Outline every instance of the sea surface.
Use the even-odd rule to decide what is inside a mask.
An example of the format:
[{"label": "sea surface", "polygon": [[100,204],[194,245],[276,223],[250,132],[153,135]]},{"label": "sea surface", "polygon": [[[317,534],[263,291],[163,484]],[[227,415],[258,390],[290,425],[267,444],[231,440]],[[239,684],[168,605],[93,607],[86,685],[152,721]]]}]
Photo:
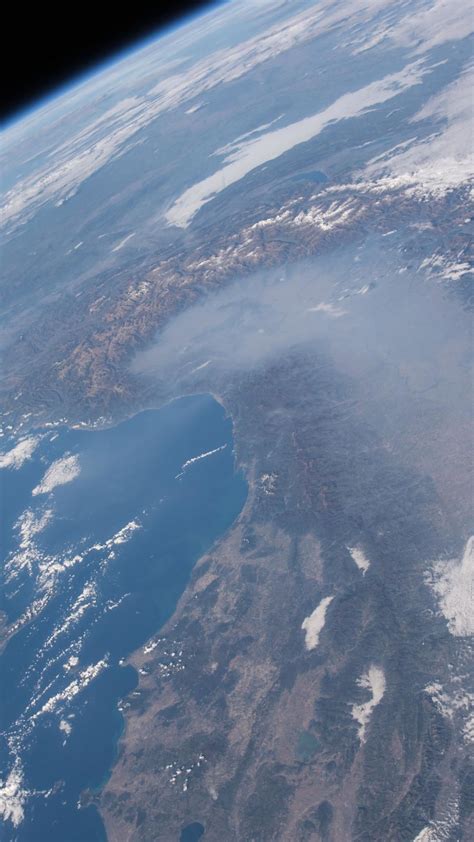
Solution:
[{"label": "sea surface", "polygon": [[2,439],[0,465],[2,520],[2,583],[0,609],[7,615],[2,640],[9,639],[0,657],[1,714],[0,729],[0,811],[4,820],[0,839],[22,842],[91,842],[106,838],[96,807],[77,808],[82,790],[103,785],[113,763],[124,721],[118,707],[121,699],[137,685],[136,671],[120,662],[157,632],[173,612],[196,561],[229,528],[241,510],[248,490],[242,474],[235,471],[231,422],[220,405],[207,394],[177,400],[160,409],[147,411],[108,429],[72,429],[65,425],[42,429],[15,440]]}]

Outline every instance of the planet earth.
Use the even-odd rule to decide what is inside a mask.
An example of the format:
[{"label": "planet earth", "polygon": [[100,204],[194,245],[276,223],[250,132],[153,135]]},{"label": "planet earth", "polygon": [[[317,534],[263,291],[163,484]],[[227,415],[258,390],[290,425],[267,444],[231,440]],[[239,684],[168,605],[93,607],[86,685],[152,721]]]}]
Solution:
[{"label": "planet earth", "polygon": [[451,842],[474,839],[474,587],[472,390],[472,156],[473,16],[463,0],[235,0],[212,7],[153,37],[15,118],[4,129],[2,143],[0,449],[2,548],[0,612],[0,838],[9,842]]}]

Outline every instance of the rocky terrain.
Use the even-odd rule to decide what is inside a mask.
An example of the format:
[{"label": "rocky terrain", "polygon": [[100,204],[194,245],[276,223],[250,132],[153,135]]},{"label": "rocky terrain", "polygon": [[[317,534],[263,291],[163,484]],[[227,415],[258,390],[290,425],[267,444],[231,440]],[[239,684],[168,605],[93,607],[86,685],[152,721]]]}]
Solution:
[{"label": "rocky terrain", "polygon": [[[238,461],[252,487],[245,510],[230,534],[199,562],[174,618],[131,661],[139,673],[138,689],[122,703],[127,728],[111,778],[98,802],[110,840],[174,840],[188,823],[201,822],[209,840],[332,840],[413,840],[427,828],[446,828],[446,839],[472,834],[472,772],[465,742],[473,696],[466,679],[472,644],[451,636],[433,590],[435,560],[460,558],[469,533],[471,482],[467,404],[449,406],[450,387],[469,389],[458,363],[467,353],[467,313],[472,305],[464,264],[470,255],[463,192],[428,202],[376,184],[304,191],[299,183],[297,192],[261,207],[230,237],[216,224],[194,249],[164,255],[157,263],[86,285],[72,310],[68,294],[59,298],[9,350],[5,421],[21,426],[63,415],[79,423],[126,415],[129,405],[157,405],[177,394],[206,390],[218,395],[233,419]],[[236,276],[251,289],[263,270],[272,278],[292,266],[314,267],[344,251],[366,253],[365,288],[355,267],[352,276],[339,270],[325,294],[322,317],[330,322],[337,345],[338,309],[394,289],[395,264],[412,277],[422,298],[413,302],[414,312],[435,295],[435,312],[447,306],[459,335],[447,357],[436,336],[416,341],[407,358],[385,361],[383,341],[375,364],[335,356],[324,331],[314,346],[289,339],[258,366],[206,367],[207,352],[193,342],[191,355],[176,366],[176,349],[168,349],[166,328],[204,307],[231,288]],[[155,337],[158,346],[152,367],[129,367],[132,356]],[[391,277],[369,262],[372,241],[388,248]],[[381,301],[381,331],[393,304]],[[427,340],[431,361],[423,360],[422,342]],[[406,330],[400,315],[397,343]],[[222,341],[210,356],[223,353]]]},{"label": "rocky terrain", "polygon": [[137,672],[137,687],[119,703],[125,725],[115,765],[102,791],[84,792],[80,803],[97,805],[111,842],[185,842],[188,828],[203,828],[206,842],[463,842],[474,837],[473,701],[472,346],[472,62],[471,21],[461,1],[413,0],[396,4],[337,1],[246,4],[236,0],[111,66],[8,130],[2,218],[1,435],[20,437],[38,426],[105,427],[183,395],[211,393],[232,418],[236,461],[249,483],[248,501],[236,523],[198,562],[173,617],[128,659]]},{"label": "rocky terrain", "polygon": [[[147,264],[115,272],[106,271],[86,282],[75,296],[72,291],[55,294],[50,304],[32,317],[32,322],[7,345],[1,385],[4,421],[17,427],[32,418],[36,423],[64,413],[73,421],[126,414],[129,404],[143,401],[143,389],[130,374],[128,365],[134,352],[145,346],[173,316],[228,283],[262,269],[328,253],[345,243],[362,242],[367,231],[382,235],[402,225],[412,227],[404,249],[411,268],[422,269],[449,288],[449,293],[460,297],[462,306],[471,307],[471,224],[465,216],[468,188],[428,202],[423,195],[417,199],[400,186],[375,182],[327,188],[315,194],[309,185],[298,185],[298,191],[255,207],[251,224],[237,223],[237,233],[227,234],[227,226],[214,224],[201,232],[195,249],[175,247],[158,259],[147,258]],[[456,284],[451,284],[453,271],[457,273]]]},{"label": "rocky terrain", "polygon": [[[430,560],[445,555],[452,537],[437,488],[423,471],[405,466],[368,423],[352,389],[324,360],[297,356],[241,382],[222,397],[234,420],[239,459],[252,483],[246,507],[231,533],[196,565],[191,584],[170,623],[130,661],[139,671],[139,687],[124,703],[126,730],[113,774],[99,801],[110,839],[177,839],[181,828],[194,821],[202,823],[210,840],[413,840],[426,828],[444,828],[445,838],[469,838],[472,832],[472,769],[462,736],[473,701],[466,684],[454,690],[469,665],[473,647],[450,636],[441,613],[434,612],[433,594],[425,580]],[[447,716],[432,676],[442,685],[450,684],[451,712]],[[326,612],[313,613],[326,600]]]}]

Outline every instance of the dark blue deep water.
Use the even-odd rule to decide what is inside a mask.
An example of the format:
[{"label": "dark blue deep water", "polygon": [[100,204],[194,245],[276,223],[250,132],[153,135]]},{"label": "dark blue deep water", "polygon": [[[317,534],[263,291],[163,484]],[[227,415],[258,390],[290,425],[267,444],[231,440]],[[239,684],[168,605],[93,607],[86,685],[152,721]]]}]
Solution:
[{"label": "dark blue deep water", "polygon": [[198,842],[204,834],[205,829],[203,825],[197,822],[194,822],[184,827],[180,835],[180,838],[179,842]]},{"label": "dark blue deep water", "polygon": [[[7,630],[18,620],[21,628],[11,637],[0,658],[1,711],[0,774],[4,785],[8,781],[8,808],[0,839],[24,842],[90,842],[106,838],[96,808],[78,809],[78,800],[83,789],[100,787],[113,763],[123,721],[116,705],[136,684],[136,671],[118,663],[157,631],[171,615],[185,587],[195,561],[230,527],[242,508],[248,490],[243,476],[235,471],[231,423],[220,406],[208,395],[179,399],[159,410],[145,411],[115,427],[101,430],[80,430],[63,427],[38,431],[40,440],[32,456],[21,465],[0,470],[2,501],[2,593],[0,607],[7,615]],[[77,476],[49,492],[32,494],[52,464],[67,457]]]}]

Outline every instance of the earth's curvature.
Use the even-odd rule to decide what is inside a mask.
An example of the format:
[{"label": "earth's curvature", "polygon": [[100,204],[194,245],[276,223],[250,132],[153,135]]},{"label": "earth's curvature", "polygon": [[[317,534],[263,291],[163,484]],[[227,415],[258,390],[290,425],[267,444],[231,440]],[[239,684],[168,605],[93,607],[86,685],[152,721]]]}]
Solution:
[{"label": "earth's curvature", "polygon": [[474,839],[473,703],[474,549],[472,514],[472,63],[472,13],[462,0],[318,0],[314,2],[234,1],[194,18],[61,93],[5,127],[2,143],[1,501],[2,521],[0,789],[1,839],[23,842],[193,842],[451,842]]}]

